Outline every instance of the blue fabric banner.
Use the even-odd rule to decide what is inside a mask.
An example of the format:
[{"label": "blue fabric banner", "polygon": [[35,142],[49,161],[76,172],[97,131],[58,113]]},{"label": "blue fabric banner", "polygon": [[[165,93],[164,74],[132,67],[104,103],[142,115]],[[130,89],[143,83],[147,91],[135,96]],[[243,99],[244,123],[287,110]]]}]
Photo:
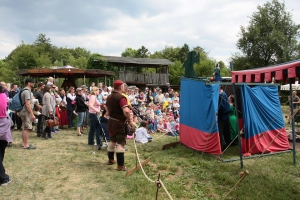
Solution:
[{"label": "blue fabric banner", "polygon": [[241,85],[240,88],[242,92],[242,104],[243,112],[244,128],[245,138],[248,139],[267,131],[280,129],[284,127],[284,122],[280,103],[278,93],[278,86],[256,86],[251,88],[246,85]]},{"label": "blue fabric banner", "polygon": [[203,81],[191,79],[185,79],[187,78],[181,80],[180,105],[181,105],[180,112],[180,123],[192,128],[194,128],[206,133],[218,133],[217,121],[216,117],[216,113],[218,109],[219,89],[219,84],[206,85]]}]

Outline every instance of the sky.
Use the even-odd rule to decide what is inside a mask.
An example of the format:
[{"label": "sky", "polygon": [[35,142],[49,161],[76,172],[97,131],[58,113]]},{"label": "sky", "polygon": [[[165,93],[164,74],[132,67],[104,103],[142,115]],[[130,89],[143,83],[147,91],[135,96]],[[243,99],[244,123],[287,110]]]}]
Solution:
[{"label": "sky", "polygon": [[[22,41],[27,44],[32,44],[41,33],[46,35],[54,46],[72,48],[81,47],[94,53],[98,53],[107,56],[119,56],[128,47],[138,49],[143,45],[152,53],[163,50],[166,46],[181,47],[186,43],[191,48],[199,46],[209,53],[210,57],[223,62],[227,65],[232,54],[238,52],[236,45],[241,26],[248,26],[251,15],[257,11],[257,6],[265,4],[268,0],[90,0],[86,1],[80,0],[45,0],[41,1],[31,0],[0,0],[0,59],[6,58]],[[296,24],[300,24],[300,0],[285,0],[286,10],[291,13]]]}]

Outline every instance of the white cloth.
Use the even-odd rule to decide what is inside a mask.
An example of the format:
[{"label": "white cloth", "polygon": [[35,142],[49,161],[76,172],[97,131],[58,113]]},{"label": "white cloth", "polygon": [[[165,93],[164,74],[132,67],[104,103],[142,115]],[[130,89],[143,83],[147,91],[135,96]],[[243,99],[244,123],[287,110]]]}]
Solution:
[{"label": "white cloth", "polygon": [[143,143],[143,144],[148,142],[148,138],[149,136],[146,129],[147,128],[141,127],[137,129],[136,132],[136,142],[138,142]]}]

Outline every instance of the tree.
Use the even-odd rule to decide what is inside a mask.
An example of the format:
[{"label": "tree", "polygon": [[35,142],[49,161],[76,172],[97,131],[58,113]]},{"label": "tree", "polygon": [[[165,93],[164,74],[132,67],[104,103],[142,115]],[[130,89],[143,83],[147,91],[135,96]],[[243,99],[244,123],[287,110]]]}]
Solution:
[{"label": "tree", "polygon": [[150,57],[151,54],[147,48],[143,46],[142,46],[138,49],[137,49],[135,57],[140,58],[146,58]]},{"label": "tree", "polygon": [[189,46],[185,43],[180,49],[177,56],[178,56],[177,59],[178,60],[182,62],[183,63],[186,59],[186,57],[189,52]]},{"label": "tree", "polygon": [[31,69],[36,67],[37,65],[36,59],[39,57],[38,53],[34,47],[34,46],[28,44],[24,44],[22,41],[22,44],[17,47],[12,53],[10,57],[12,62],[11,61],[12,67],[13,67],[18,70],[23,69]]},{"label": "tree", "polygon": [[173,65],[169,67],[170,79],[171,80],[169,80],[172,85],[180,85],[180,76],[181,78],[184,74],[184,70],[183,65],[180,60],[176,61],[175,61]]},{"label": "tree", "polygon": [[4,60],[0,60],[0,80],[6,82],[12,82],[12,81],[16,82],[16,78],[18,77],[16,74],[17,71],[10,67]]},{"label": "tree", "polygon": [[[253,13],[249,23],[248,27],[241,26],[240,37],[237,43],[237,47],[242,53],[242,60],[246,61],[245,67],[253,68],[267,66],[288,61],[295,59],[298,54],[299,44],[299,33],[300,25],[296,25],[292,20],[292,15],[286,11],[284,3],[281,3],[275,0],[270,1],[261,6],[256,7],[259,10]],[[239,60],[236,53],[232,60]],[[236,66],[239,68],[244,68],[241,66]]]},{"label": "tree", "polygon": [[50,51],[52,47],[51,41],[50,38],[46,38],[46,35],[44,34],[39,34],[36,39],[34,43],[33,44],[34,46],[41,47],[38,49],[42,49],[38,52],[50,52]]},{"label": "tree", "polygon": [[134,57],[132,58],[136,57],[137,51],[138,50],[133,49],[129,47],[130,48],[126,48],[124,52],[121,53],[121,56],[124,57]]}]

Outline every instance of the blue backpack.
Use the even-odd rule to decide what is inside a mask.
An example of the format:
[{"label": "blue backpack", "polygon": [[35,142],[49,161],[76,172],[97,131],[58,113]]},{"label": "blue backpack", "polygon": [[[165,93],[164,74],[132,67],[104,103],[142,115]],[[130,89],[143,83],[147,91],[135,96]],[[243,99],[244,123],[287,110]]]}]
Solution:
[{"label": "blue backpack", "polygon": [[10,110],[18,112],[21,111],[25,103],[23,104],[21,99],[21,95],[24,90],[28,90],[29,89],[24,89],[22,90],[16,94],[14,96],[10,101],[9,104],[9,108]]}]

